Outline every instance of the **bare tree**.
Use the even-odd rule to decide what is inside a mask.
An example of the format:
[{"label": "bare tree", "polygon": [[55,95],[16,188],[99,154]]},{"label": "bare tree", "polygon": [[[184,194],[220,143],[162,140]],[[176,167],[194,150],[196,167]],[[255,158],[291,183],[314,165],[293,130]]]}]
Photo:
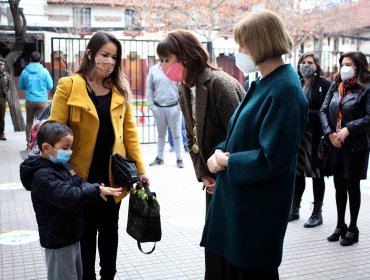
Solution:
[{"label": "bare tree", "polygon": [[236,22],[238,21],[251,10],[254,0],[249,1],[241,0],[210,0],[206,1],[176,0],[147,0],[141,2],[141,17],[145,30],[150,32],[157,31],[167,31],[172,29],[183,28],[193,31],[205,37],[207,41],[212,41],[220,34],[230,34]]},{"label": "bare tree", "polygon": [[21,109],[18,95],[14,81],[14,64],[21,55],[26,41],[26,34],[27,22],[22,10],[19,6],[20,0],[9,0],[7,1],[1,1],[1,3],[8,3],[12,16],[14,25],[15,37],[15,42],[8,42],[10,51],[5,58],[6,67],[6,71],[10,74],[11,80],[10,94],[8,96],[8,102],[10,109],[11,117],[14,129],[14,131],[25,131],[25,124]]}]

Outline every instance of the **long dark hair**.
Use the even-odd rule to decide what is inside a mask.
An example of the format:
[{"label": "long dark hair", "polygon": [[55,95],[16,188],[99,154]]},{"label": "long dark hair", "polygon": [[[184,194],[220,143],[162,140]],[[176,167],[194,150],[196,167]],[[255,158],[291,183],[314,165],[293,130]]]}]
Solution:
[{"label": "long dark hair", "polygon": [[353,52],[347,52],[342,54],[339,59],[339,70],[335,77],[335,85],[339,85],[342,80],[341,78],[340,71],[342,62],[345,57],[347,57],[351,59],[354,63],[356,67],[355,71],[357,79],[356,80],[357,85],[362,88],[364,87],[364,83],[369,83],[370,81],[370,76],[369,65],[365,55],[361,52],[355,51],[351,51]]},{"label": "long dark hair", "polygon": [[166,37],[158,44],[157,49],[157,53],[159,57],[163,57],[171,55],[175,55],[183,64],[186,70],[185,75],[185,84],[190,87],[195,85],[197,79],[202,72],[208,67],[216,69],[216,67],[212,66],[209,61],[209,55],[207,51],[197,37],[190,32],[185,30],[180,29],[168,33]]},{"label": "long dark hair", "polygon": [[111,42],[116,45],[117,49],[117,53],[116,62],[114,69],[110,76],[109,76],[103,80],[103,86],[109,88],[111,87],[111,83],[115,86],[120,93],[125,96],[126,102],[131,101],[131,93],[129,84],[121,68],[122,58],[122,47],[120,42],[115,36],[110,33],[102,31],[98,31],[91,38],[86,48],[90,50],[91,58],[90,60],[85,52],[82,61],[77,73],[92,80],[95,67],[95,59],[96,53],[100,50],[102,46],[109,42]]},{"label": "long dark hair", "polygon": [[300,74],[299,66],[303,61],[304,59],[308,57],[312,57],[316,65],[316,69],[315,74],[319,76],[322,76],[324,73],[320,65],[320,60],[317,54],[313,52],[305,52],[299,59],[297,65],[297,72],[301,80],[303,77],[301,73]]}]

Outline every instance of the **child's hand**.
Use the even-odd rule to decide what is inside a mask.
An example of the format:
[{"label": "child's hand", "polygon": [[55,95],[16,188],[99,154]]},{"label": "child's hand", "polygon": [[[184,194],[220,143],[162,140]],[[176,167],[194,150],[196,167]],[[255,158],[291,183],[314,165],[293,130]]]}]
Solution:
[{"label": "child's hand", "polygon": [[122,194],[122,188],[117,188],[105,187],[103,183],[102,183],[100,187],[100,196],[101,196],[103,200],[107,201],[107,197],[105,196],[109,195],[118,196]]},{"label": "child's hand", "polygon": [[110,195],[116,196],[120,196],[122,194],[123,188],[121,187],[117,188],[105,187],[110,191]]}]

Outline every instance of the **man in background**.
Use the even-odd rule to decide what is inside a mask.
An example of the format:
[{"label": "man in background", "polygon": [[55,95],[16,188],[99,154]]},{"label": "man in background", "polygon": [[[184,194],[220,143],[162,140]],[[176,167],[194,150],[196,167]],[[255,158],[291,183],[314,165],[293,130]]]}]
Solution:
[{"label": "man in background", "polygon": [[31,129],[34,119],[38,117],[44,110],[48,105],[48,90],[51,90],[53,87],[53,81],[47,69],[45,69],[41,63],[41,54],[37,52],[33,52],[31,56],[31,60],[30,64],[25,67],[20,76],[18,84],[19,89],[25,90],[25,94],[26,122],[26,141],[28,142],[30,138],[30,133]]},{"label": "man in background", "polygon": [[163,158],[167,127],[169,127],[173,136],[174,145],[176,156],[176,164],[179,169],[184,167],[181,155],[181,123],[182,119],[181,110],[178,101],[179,94],[176,83],[167,78],[162,69],[161,63],[159,62],[151,68],[147,80],[147,85],[146,89],[148,104],[153,113],[157,125],[158,137],[157,155],[154,161],[149,164],[151,166],[160,165],[164,163],[164,156]]}]

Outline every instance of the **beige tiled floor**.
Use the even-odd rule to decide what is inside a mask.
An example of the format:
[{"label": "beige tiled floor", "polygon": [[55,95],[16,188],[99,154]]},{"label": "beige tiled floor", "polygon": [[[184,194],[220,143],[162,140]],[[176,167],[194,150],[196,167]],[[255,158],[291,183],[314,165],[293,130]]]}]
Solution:
[{"label": "beige tiled floor", "polygon": [[[204,269],[203,250],[199,245],[204,217],[204,194],[201,190],[201,185],[196,182],[189,155],[183,154],[185,169],[177,169],[175,154],[165,152],[165,165],[147,168],[151,180],[152,190],[156,192],[161,205],[163,237],[152,255],[143,255],[137,248],[136,242],[125,233],[127,209],[127,199],[123,202],[120,215],[120,238],[117,263],[118,271],[116,279],[140,279],[144,280],[155,279],[203,279]],[[334,190],[331,180],[328,179],[323,210],[324,224],[320,227],[309,229],[303,228],[303,224],[311,214],[312,188],[309,180],[304,194],[301,211],[301,219],[289,224],[285,240],[283,261],[280,267],[280,278],[292,280],[310,279],[370,279],[370,224],[369,219],[370,195],[366,193],[367,187],[365,183],[359,220],[360,242],[350,247],[341,247],[338,242],[331,243],[326,241],[326,237],[332,233],[336,224]],[[0,279],[14,280],[27,279],[46,279],[43,251],[37,241],[22,245],[0,245]],[[23,229],[37,229],[30,199],[30,193],[22,189],[0,190],[0,233]],[[0,143],[0,185],[4,183],[19,182],[18,170],[21,157],[19,152],[23,147],[24,133],[7,132],[8,141]],[[156,156],[156,145],[142,145],[145,162],[148,164]],[[144,244],[146,249],[151,245]]]}]

